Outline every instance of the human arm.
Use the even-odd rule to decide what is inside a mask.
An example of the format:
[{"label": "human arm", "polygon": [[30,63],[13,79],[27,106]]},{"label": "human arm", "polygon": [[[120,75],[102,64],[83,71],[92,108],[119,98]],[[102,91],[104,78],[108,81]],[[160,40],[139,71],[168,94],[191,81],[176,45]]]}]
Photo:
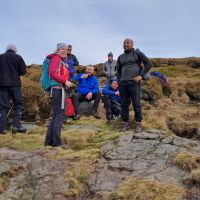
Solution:
[{"label": "human arm", "polygon": [[26,70],[26,65],[22,57],[20,56],[19,55],[18,68],[19,72],[20,76],[21,76],[25,75],[27,71]]}]

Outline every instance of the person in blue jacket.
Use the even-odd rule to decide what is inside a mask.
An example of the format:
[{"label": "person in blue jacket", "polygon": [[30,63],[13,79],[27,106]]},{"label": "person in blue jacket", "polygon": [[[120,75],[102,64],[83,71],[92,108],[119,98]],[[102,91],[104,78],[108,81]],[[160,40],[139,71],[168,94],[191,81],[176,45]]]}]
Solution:
[{"label": "person in blue jacket", "polygon": [[149,73],[151,74],[149,75],[157,77],[162,81],[164,82],[168,82],[168,80],[166,76],[165,76],[161,73],[157,71],[153,71]]},{"label": "person in blue jacket", "polygon": [[70,74],[70,78],[72,78],[74,76],[75,72],[75,66],[79,66],[79,62],[77,58],[74,54],[70,53],[72,52],[72,45],[68,45],[68,50],[66,64],[67,62],[69,72]]},{"label": "person in blue jacket", "polygon": [[99,91],[99,83],[97,78],[93,75],[94,69],[95,68],[91,65],[86,67],[86,71],[87,72],[76,75],[70,79],[73,81],[78,81],[79,83],[77,89],[77,93],[75,93],[72,95],[72,99],[75,109],[75,111],[78,115],[79,113],[79,106],[80,102],[86,101],[90,101],[94,100],[93,108],[92,109],[92,113],[91,113],[95,118],[100,119],[100,117],[97,112],[101,97],[101,95]]},{"label": "person in blue jacket", "polygon": [[103,93],[102,99],[104,103],[104,107],[106,111],[106,118],[108,121],[108,122],[113,119],[114,119],[114,116],[119,116],[121,108],[121,101],[119,92],[118,87],[117,79],[116,78],[112,78],[109,82],[109,83],[105,85],[102,91],[102,95]]}]

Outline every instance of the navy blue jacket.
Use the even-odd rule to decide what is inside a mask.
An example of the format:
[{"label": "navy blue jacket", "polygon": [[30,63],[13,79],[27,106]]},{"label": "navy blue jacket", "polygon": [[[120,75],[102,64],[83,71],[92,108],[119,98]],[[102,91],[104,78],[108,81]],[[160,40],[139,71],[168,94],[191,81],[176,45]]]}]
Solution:
[{"label": "navy blue jacket", "polygon": [[109,95],[110,96],[115,100],[120,103],[121,101],[121,100],[120,96],[115,95],[115,92],[119,90],[117,89],[118,90],[114,90],[109,84],[106,84],[103,89],[102,92],[103,95]]},{"label": "navy blue jacket", "polygon": [[79,84],[77,89],[79,94],[87,95],[90,91],[93,95],[94,94],[99,92],[99,84],[98,79],[94,76],[93,75],[83,79],[80,77],[84,74],[82,73],[80,74],[79,74],[71,78],[72,81],[75,80],[79,81]]},{"label": "navy blue jacket", "polygon": [[0,55],[0,86],[4,86],[19,87],[21,86],[21,83],[20,76],[26,74],[26,66],[24,61],[22,57],[11,50],[9,50],[4,53]]}]

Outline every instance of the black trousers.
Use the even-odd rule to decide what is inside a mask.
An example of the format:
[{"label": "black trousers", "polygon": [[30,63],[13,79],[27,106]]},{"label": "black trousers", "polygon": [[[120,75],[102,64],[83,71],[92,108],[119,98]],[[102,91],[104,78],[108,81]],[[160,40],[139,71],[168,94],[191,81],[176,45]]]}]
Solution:
[{"label": "black trousers", "polygon": [[141,122],[142,118],[142,113],[140,99],[140,83],[136,83],[135,81],[121,81],[119,85],[119,89],[121,100],[121,116],[122,120],[127,122],[129,119],[129,108],[130,102],[131,100],[134,109],[135,115],[135,121],[140,122]]},{"label": "black trousers", "polygon": [[86,95],[85,95],[78,93],[74,93],[72,96],[72,100],[75,108],[75,112],[78,113],[79,113],[79,104],[84,101],[90,101],[94,100],[93,109],[91,110],[96,112],[98,108],[101,98],[101,94],[100,93],[96,93],[92,95],[92,99],[88,100],[86,99]]},{"label": "black trousers", "polygon": [[106,111],[106,116],[108,120],[110,116],[112,117],[113,115],[118,116],[120,113],[121,107],[114,102],[111,96],[107,95],[103,95],[105,96],[102,96],[102,99],[104,103],[104,107]]},{"label": "black trousers", "polygon": [[7,115],[9,111],[9,107],[10,101],[11,99],[14,105],[14,113],[13,126],[19,128],[21,125],[20,121],[22,116],[22,112],[24,111],[24,103],[21,90],[21,87],[0,87],[0,131],[7,129],[8,122],[7,121]]},{"label": "black trousers", "polygon": [[62,94],[62,90],[60,89],[53,88],[52,91],[52,100],[53,116],[49,124],[45,140],[45,145],[55,146],[59,146],[62,145],[61,138],[60,139],[61,134],[61,130],[63,123],[65,115],[64,114],[64,109],[61,109]]}]

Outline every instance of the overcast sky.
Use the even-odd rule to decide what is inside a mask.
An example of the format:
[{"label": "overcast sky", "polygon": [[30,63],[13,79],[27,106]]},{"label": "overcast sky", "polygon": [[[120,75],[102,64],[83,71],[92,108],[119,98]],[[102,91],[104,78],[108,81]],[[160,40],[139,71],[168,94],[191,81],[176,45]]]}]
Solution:
[{"label": "overcast sky", "polygon": [[0,0],[0,53],[4,52],[7,45],[11,43],[15,44],[19,53],[24,59],[27,64],[38,64],[42,63],[46,55],[54,51],[57,43],[64,42],[73,46],[73,52],[77,57],[80,63],[84,65],[104,62],[107,58],[108,52],[113,52],[115,60],[123,51],[122,45],[124,39],[128,37],[133,39],[135,43],[135,47],[140,49],[149,57],[177,57],[200,56],[200,0],[81,0]]}]

